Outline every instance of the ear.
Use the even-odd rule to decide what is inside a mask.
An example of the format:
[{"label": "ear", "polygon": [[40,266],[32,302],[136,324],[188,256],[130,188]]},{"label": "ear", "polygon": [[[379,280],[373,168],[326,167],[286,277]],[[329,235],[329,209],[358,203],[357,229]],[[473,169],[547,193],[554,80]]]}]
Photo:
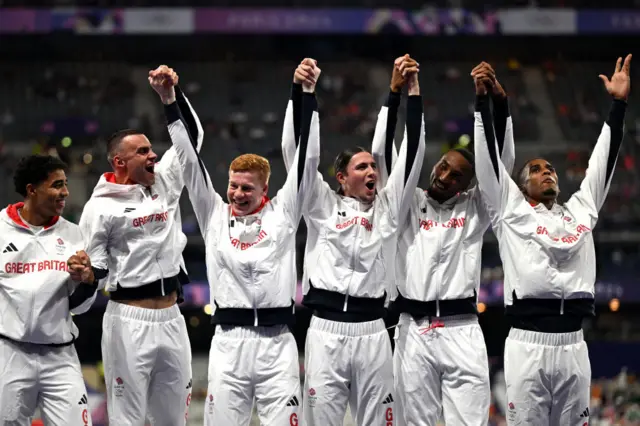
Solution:
[{"label": "ear", "polygon": [[121,167],[125,166],[125,162],[123,158],[119,155],[117,155],[113,157],[113,166],[116,167]]},{"label": "ear", "polygon": [[32,195],[34,195],[36,191],[36,189],[34,185],[30,183],[31,184],[27,184],[26,187],[27,196]]},{"label": "ear", "polygon": [[263,191],[264,195],[268,194],[269,184],[267,183],[266,182],[263,188]]},{"label": "ear", "polygon": [[346,181],[346,175],[342,172],[337,172],[336,174],[336,178],[337,180],[340,185],[344,185]]}]

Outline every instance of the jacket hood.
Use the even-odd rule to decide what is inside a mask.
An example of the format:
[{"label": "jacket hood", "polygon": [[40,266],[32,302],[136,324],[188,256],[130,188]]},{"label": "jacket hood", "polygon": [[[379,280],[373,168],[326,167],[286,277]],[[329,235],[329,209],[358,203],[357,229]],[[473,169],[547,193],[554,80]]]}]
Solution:
[{"label": "jacket hood", "polygon": [[[9,205],[4,209],[0,212],[0,216],[2,220],[11,225],[17,227],[26,229],[30,229],[28,225],[24,223],[20,216],[18,212],[24,205],[23,201],[18,203]],[[44,226],[44,229],[47,229],[53,226],[59,221],[60,217],[55,215],[48,224]]]},{"label": "jacket hood", "polygon": [[116,183],[115,175],[113,172],[103,173],[93,191],[93,197],[117,196],[127,198],[134,196],[139,191],[144,192],[145,187],[141,185],[137,184],[126,185]]}]

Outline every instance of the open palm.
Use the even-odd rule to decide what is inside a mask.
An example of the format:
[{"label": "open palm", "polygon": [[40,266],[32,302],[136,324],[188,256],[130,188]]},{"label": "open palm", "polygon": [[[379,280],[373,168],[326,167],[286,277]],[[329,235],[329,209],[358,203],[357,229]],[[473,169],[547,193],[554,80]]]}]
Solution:
[{"label": "open palm", "polygon": [[626,56],[623,64],[622,58],[618,58],[614,72],[610,80],[606,75],[599,75],[599,77],[603,82],[608,93],[616,99],[627,100],[630,90],[630,67],[632,55],[630,54]]}]

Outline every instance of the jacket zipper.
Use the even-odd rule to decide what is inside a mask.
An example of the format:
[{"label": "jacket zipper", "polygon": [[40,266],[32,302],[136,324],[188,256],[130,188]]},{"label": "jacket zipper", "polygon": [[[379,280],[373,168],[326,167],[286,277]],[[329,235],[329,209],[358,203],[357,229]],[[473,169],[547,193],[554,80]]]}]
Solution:
[{"label": "jacket zipper", "polygon": [[[349,280],[349,284],[347,285],[343,307],[343,312],[347,312],[348,306],[349,293],[351,285],[351,282],[354,274],[355,264],[356,251],[356,247],[355,242],[352,248],[351,259],[351,274]],[[356,228],[356,237],[360,230]]]},{"label": "jacket zipper", "polygon": [[255,283],[253,270],[253,266],[250,266],[251,289],[252,295],[252,301],[254,313],[254,326],[258,327],[259,323],[258,312],[256,304],[255,291]]},{"label": "jacket zipper", "polygon": [[[441,237],[441,233],[439,228],[440,222],[440,211],[438,210],[436,215],[437,219],[436,225],[437,239],[437,247],[439,255],[438,256],[438,271],[440,268],[442,257]],[[436,281],[436,317],[440,317],[440,307],[439,303],[440,299],[440,286],[441,276]]]}]

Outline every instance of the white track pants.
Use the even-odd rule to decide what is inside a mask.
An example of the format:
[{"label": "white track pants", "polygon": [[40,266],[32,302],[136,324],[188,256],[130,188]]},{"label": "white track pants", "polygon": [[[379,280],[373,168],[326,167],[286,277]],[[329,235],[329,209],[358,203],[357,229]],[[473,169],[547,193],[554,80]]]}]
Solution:
[{"label": "white track pants", "polygon": [[446,425],[467,426],[482,426],[488,423],[490,400],[489,366],[486,347],[482,331],[475,316],[453,316],[440,318],[439,322],[444,327],[435,327],[437,322],[430,323],[428,319],[414,320],[409,314],[402,314],[395,332],[394,372],[396,393],[398,397],[398,416],[402,425],[411,426],[435,426],[443,412]]},{"label": "white track pants", "polygon": [[294,337],[287,326],[258,327],[232,326],[222,326],[218,325],[211,343],[208,376],[208,392],[205,408],[205,426],[245,426],[250,424],[254,399],[261,424],[265,426],[298,426],[301,402],[300,387],[300,367],[297,347]]},{"label": "white track pants", "polygon": [[107,391],[107,405],[110,424],[121,426],[144,426],[146,416],[154,426],[174,426],[185,425],[191,397],[192,385],[191,348],[184,318],[177,305],[164,309],[146,309],[109,301],[103,320],[102,351]]},{"label": "white track pants", "polygon": [[16,343],[0,339],[0,426],[29,426],[38,405],[41,409],[44,424],[48,426],[92,425],[88,410],[86,389],[76,351],[73,345],[57,348],[40,345]]},{"label": "white track pants", "polygon": [[393,371],[391,345],[383,320],[360,323],[345,323],[326,320],[313,316],[306,338],[305,353],[305,377],[304,414],[305,426],[343,426],[348,402],[355,422],[359,426],[395,426],[395,395],[393,391]]},{"label": "white track pants", "polygon": [[505,344],[504,364],[508,403],[507,412],[508,425],[513,426],[518,425],[581,426],[589,424],[589,410],[591,370],[587,346],[584,341],[582,331],[556,334],[528,331],[512,328]]}]

